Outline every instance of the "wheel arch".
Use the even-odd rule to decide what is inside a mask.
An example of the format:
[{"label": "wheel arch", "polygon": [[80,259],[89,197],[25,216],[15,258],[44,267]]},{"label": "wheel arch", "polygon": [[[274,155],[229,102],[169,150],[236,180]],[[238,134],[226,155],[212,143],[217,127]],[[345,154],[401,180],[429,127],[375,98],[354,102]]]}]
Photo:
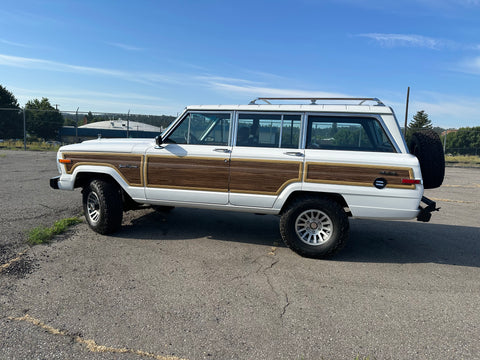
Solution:
[{"label": "wheel arch", "polygon": [[[348,208],[348,205],[346,201],[343,196],[337,193],[319,192],[305,191],[296,191],[292,192],[284,202],[279,213],[283,214],[289,207],[291,203],[302,197],[307,198],[320,198],[330,200],[338,203],[345,208]],[[348,210],[347,215],[351,217],[351,214]]]}]

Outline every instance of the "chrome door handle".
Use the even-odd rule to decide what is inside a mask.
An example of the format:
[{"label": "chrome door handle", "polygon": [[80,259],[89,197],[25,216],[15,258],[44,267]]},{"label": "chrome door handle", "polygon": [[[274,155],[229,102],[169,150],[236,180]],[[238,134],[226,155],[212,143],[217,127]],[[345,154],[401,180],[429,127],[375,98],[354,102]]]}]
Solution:
[{"label": "chrome door handle", "polygon": [[305,155],[301,152],[284,152],[285,155],[292,156],[297,156],[302,157]]},{"label": "chrome door handle", "polygon": [[230,149],[220,148],[216,148],[212,151],[226,153],[230,153],[231,151]]}]

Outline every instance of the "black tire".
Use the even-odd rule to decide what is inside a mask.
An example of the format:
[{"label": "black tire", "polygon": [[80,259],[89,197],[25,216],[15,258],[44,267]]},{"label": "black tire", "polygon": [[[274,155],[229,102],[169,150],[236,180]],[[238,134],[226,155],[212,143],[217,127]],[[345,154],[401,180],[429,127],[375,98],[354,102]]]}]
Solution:
[{"label": "black tire", "polygon": [[442,143],[437,133],[432,130],[428,129],[413,133],[409,142],[409,151],[418,158],[420,164],[423,180],[424,189],[430,189],[440,187],[443,182],[445,171],[445,158]]},{"label": "black tire", "polygon": [[292,202],[285,210],[282,215],[280,221],[280,229],[281,235],[286,245],[301,256],[313,258],[325,258],[331,256],[342,248],[347,240],[349,235],[349,221],[342,205],[335,201],[323,198],[299,197]]},{"label": "black tire", "polygon": [[101,234],[110,234],[116,232],[121,226],[123,215],[123,206],[122,202],[121,189],[116,183],[99,179],[95,179],[83,188],[83,208],[87,222],[94,231]]}]

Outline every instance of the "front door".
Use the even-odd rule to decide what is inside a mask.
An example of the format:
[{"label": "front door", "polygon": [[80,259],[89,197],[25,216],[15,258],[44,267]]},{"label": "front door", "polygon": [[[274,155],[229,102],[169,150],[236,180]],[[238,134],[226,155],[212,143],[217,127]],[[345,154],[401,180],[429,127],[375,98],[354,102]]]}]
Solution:
[{"label": "front door", "polygon": [[183,119],[164,141],[161,147],[153,148],[147,151],[145,175],[146,195],[148,199],[176,202],[218,204],[228,204],[229,165],[231,150],[230,144],[231,112],[190,112],[185,115]]},{"label": "front door", "polygon": [[232,205],[252,207],[272,207],[279,194],[288,186],[295,183],[301,187],[304,156],[304,151],[299,149],[301,128],[301,114],[265,113],[249,113],[245,112],[238,115],[236,138],[236,145],[232,151],[230,167],[230,201]]}]

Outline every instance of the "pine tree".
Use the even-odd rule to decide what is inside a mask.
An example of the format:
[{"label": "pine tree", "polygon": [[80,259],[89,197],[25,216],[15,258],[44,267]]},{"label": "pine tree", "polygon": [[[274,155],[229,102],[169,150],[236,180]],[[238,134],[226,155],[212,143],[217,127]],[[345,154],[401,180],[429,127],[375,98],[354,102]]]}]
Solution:
[{"label": "pine tree", "polygon": [[428,114],[423,110],[421,110],[416,113],[413,117],[407,128],[407,139],[409,139],[412,134],[417,131],[424,129],[432,129],[433,127],[431,121],[428,117]]}]

